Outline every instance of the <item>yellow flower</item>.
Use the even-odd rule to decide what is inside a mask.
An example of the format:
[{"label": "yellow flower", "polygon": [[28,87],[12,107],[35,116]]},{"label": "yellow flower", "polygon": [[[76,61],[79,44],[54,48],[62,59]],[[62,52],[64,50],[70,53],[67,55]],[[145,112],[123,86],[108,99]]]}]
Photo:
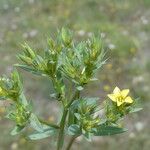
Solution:
[{"label": "yellow flower", "polygon": [[107,96],[113,101],[117,103],[117,106],[119,106],[123,104],[124,103],[133,103],[133,101],[131,97],[129,96],[127,96],[129,92],[129,89],[125,89],[121,91],[118,87],[115,87],[114,92],[113,90],[113,94],[108,94]]}]

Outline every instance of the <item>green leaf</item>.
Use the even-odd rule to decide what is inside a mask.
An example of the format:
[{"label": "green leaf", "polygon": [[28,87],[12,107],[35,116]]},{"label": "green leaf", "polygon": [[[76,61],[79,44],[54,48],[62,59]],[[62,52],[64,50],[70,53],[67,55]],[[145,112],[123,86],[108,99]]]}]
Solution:
[{"label": "green leaf", "polygon": [[34,140],[38,140],[49,137],[53,135],[54,135],[56,130],[54,129],[50,129],[52,130],[48,130],[43,132],[37,132],[32,134],[28,136],[29,139]]},{"label": "green leaf", "polygon": [[141,102],[140,98],[136,98],[134,101],[134,102],[129,108],[129,113],[134,113],[142,110],[144,108],[141,108]]},{"label": "green leaf", "polygon": [[23,92],[22,91],[19,97],[19,99],[24,106],[28,106],[28,103],[25,96]]},{"label": "green leaf", "polygon": [[110,135],[119,134],[127,131],[127,129],[117,127],[113,126],[100,125],[97,129],[97,131],[93,134],[96,136],[103,136]]},{"label": "green leaf", "polygon": [[61,37],[65,45],[67,45],[71,43],[72,39],[72,35],[71,31],[68,30],[64,28],[62,28],[61,33]]},{"label": "green leaf", "polygon": [[88,105],[96,104],[96,103],[99,99],[99,97],[86,97],[85,96],[84,101],[86,101]]},{"label": "green leaf", "polygon": [[85,132],[84,136],[86,139],[87,140],[90,142],[91,142],[92,136],[92,134],[88,132]]},{"label": "green leaf", "polygon": [[41,71],[38,70],[30,67],[26,65],[15,64],[14,66],[18,67],[24,70],[32,73],[32,74],[44,76],[46,75]]},{"label": "green leaf", "polygon": [[128,112],[130,113],[134,113],[142,110],[144,108],[133,108]]},{"label": "green leaf", "polygon": [[[51,37],[47,39],[47,41],[50,51],[52,48],[53,50],[55,46],[55,42],[54,41]],[[47,49],[46,54],[48,54],[48,50]]]},{"label": "green leaf", "polygon": [[68,134],[71,135],[80,135],[81,133],[81,131],[79,125],[75,124],[73,124],[69,126],[68,130]]},{"label": "green leaf", "polygon": [[20,133],[24,128],[24,126],[15,126],[13,130],[11,131],[11,135],[16,135]]},{"label": "green leaf", "polygon": [[81,117],[82,116],[78,113],[74,113],[74,115],[79,121]]},{"label": "green leaf", "polygon": [[70,108],[72,108],[69,110],[74,110],[74,109],[79,108],[79,106],[83,105],[81,104],[85,105],[89,105],[87,106],[93,105],[97,105],[97,100],[99,100],[99,98],[97,97],[90,97],[92,98],[85,97],[85,98],[74,100],[74,101],[71,106]]},{"label": "green leaf", "polygon": [[70,111],[72,111],[77,108],[78,108],[78,107],[80,104],[80,99],[76,99],[78,100],[74,100],[70,107]]},{"label": "green leaf", "polygon": [[32,59],[26,56],[22,55],[18,55],[18,58],[22,61],[27,64],[32,64]]},{"label": "green leaf", "polygon": [[24,52],[25,56],[27,56],[31,58],[34,58],[36,56],[35,53],[26,42],[25,44],[21,46],[24,48]]},{"label": "green leaf", "polygon": [[68,126],[70,126],[70,125],[75,123],[74,120],[74,112],[71,110],[69,110],[68,114],[69,112],[68,117]]},{"label": "green leaf", "polygon": [[35,114],[34,116],[33,112],[30,117],[30,125],[36,130],[40,132],[43,132],[43,126],[42,125],[36,116]]}]

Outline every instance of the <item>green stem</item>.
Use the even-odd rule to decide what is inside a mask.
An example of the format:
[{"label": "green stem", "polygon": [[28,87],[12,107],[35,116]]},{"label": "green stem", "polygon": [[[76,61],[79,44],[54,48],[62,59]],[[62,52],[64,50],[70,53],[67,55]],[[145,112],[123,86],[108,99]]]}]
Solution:
[{"label": "green stem", "polygon": [[71,147],[77,137],[78,136],[73,136],[70,140],[70,141],[66,149],[66,150],[70,150]]},{"label": "green stem", "polygon": [[65,125],[68,112],[68,109],[73,102],[76,98],[77,97],[78,98],[80,94],[80,92],[78,91],[76,91],[70,102],[68,104],[64,109],[62,118],[60,124],[60,129],[58,137],[57,146],[57,150],[60,150],[63,144],[64,140],[63,137],[64,139],[64,129]]},{"label": "green stem", "polygon": [[68,111],[67,109],[64,109],[62,118],[60,124],[60,129],[58,137],[57,146],[57,150],[60,150],[63,144],[64,139],[63,141],[64,135],[64,129],[67,115]]},{"label": "green stem", "polygon": [[68,103],[67,108],[71,107],[70,106],[76,98],[79,98],[80,92],[81,91],[76,91],[70,102]]}]

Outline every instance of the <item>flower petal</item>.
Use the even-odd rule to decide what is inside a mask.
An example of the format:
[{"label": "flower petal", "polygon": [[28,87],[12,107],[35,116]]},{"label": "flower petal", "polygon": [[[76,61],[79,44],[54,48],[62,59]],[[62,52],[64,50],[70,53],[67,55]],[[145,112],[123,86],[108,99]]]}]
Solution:
[{"label": "flower petal", "polygon": [[123,102],[117,101],[117,106],[121,106],[119,105],[123,104]]},{"label": "flower petal", "polygon": [[116,86],[113,92],[115,94],[120,93],[120,89],[117,87]]},{"label": "flower petal", "polygon": [[133,102],[132,98],[128,96],[128,97],[125,98],[125,102],[128,103],[133,103]]},{"label": "flower petal", "polygon": [[124,99],[128,94],[130,90],[129,89],[125,89],[121,91],[121,94]]},{"label": "flower petal", "polygon": [[116,98],[114,94],[109,94],[107,95],[112,101],[116,102]]}]

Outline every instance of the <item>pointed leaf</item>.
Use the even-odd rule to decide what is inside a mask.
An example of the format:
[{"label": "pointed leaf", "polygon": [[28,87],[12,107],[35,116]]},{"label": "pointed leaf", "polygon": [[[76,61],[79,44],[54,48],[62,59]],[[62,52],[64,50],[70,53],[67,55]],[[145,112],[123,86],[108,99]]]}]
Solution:
[{"label": "pointed leaf", "polygon": [[30,117],[30,125],[36,130],[40,132],[43,132],[43,126],[42,125],[36,116],[35,114],[34,116],[33,112]]},{"label": "pointed leaf", "polygon": [[15,126],[13,130],[11,131],[11,135],[16,135],[20,133],[24,128],[24,126]]},{"label": "pointed leaf", "polygon": [[142,110],[144,108],[133,108],[128,112],[131,113],[137,112]]},{"label": "pointed leaf", "polygon": [[81,133],[81,131],[79,125],[73,124],[70,126],[69,126],[68,130],[68,134],[71,135],[80,135]]},{"label": "pointed leaf", "polygon": [[46,130],[48,131],[34,133],[28,136],[29,139],[34,140],[38,140],[49,137],[55,134],[55,129],[51,130]]},{"label": "pointed leaf", "polygon": [[97,129],[97,131],[93,134],[96,136],[103,136],[110,135],[119,134],[127,131],[127,129],[117,127],[113,126],[100,125]]},{"label": "pointed leaf", "polygon": [[14,66],[18,67],[28,72],[31,72],[32,74],[45,76],[45,75],[42,71],[38,70],[35,69],[26,65],[15,64]]}]

